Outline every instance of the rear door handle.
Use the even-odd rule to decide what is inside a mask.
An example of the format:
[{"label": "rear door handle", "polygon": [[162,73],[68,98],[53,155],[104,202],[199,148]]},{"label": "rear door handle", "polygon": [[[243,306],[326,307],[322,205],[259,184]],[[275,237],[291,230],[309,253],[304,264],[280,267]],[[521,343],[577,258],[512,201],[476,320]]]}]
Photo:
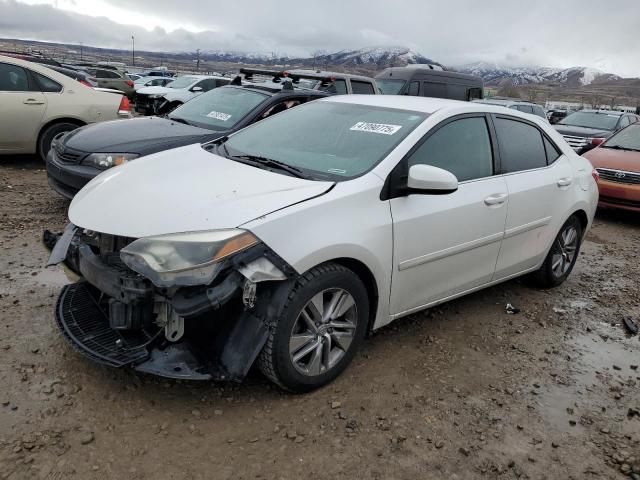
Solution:
[{"label": "rear door handle", "polygon": [[572,183],[572,179],[569,177],[566,177],[559,179],[557,182],[558,187],[563,187],[568,186]]},{"label": "rear door handle", "polygon": [[40,105],[45,104],[43,103],[45,102],[34,99],[28,99],[23,102],[23,103],[29,105]]},{"label": "rear door handle", "polygon": [[497,205],[501,204],[505,202],[509,194],[505,193],[498,193],[500,194],[495,194],[488,197],[484,199],[484,203],[489,206]]}]

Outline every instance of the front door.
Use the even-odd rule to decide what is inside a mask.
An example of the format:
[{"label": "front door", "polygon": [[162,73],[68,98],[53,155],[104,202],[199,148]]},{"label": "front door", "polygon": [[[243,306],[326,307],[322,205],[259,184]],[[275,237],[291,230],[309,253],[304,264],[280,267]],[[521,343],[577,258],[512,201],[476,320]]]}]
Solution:
[{"label": "front door", "polygon": [[401,315],[490,282],[493,276],[504,230],[508,201],[507,186],[503,177],[495,174],[494,150],[485,114],[455,117],[428,134],[423,141],[403,160],[408,168],[416,164],[427,164],[448,170],[458,177],[459,187],[456,192],[444,195],[414,194],[391,199],[394,245],[392,286],[391,293],[391,315]]},{"label": "front door", "polygon": [[5,63],[0,63],[0,104],[2,108],[2,115],[0,115],[0,152],[31,153],[35,152],[36,137],[46,108],[46,98],[30,79],[26,70],[16,65]]}]

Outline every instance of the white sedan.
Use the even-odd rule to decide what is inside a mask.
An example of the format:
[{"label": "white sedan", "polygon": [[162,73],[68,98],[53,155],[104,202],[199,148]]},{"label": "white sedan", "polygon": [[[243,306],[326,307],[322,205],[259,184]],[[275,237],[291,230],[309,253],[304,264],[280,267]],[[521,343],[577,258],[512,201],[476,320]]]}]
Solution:
[{"label": "white sedan", "polygon": [[97,176],[74,199],[68,212],[72,224],[54,250],[52,263],[64,258],[86,281],[65,287],[58,303],[57,320],[67,339],[90,358],[114,366],[134,365],[137,370],[171,377],[241,380],[255,360],[266,376],[287,390],[303,392],[328,384],[346,368],[368,332],[414,312],[524,274],[533,274],[544,288],[559,285],[569,276],[597,206],[598,192],[591,164],[576,154],[546,121],[501,107],[429,98],[349,95],[326,98],[291,109],[210,144],[189,146],[154,154]]}]

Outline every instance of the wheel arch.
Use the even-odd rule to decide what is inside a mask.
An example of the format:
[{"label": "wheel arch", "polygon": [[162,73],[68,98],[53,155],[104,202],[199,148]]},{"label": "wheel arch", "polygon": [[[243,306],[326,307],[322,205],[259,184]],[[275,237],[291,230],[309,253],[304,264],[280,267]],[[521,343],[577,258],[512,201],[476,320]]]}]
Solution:
[{"label": "wheel arch", "polygon": [[579,210],[574,211],[572,215],[577,217],[580,222],[582,228],[583,236],[586,232],[586,230],[589,223],[588,216],[586,212],[582,209],[577,209]]},{"label": "wheel arch", "polygon": [[36,145],[38,145],[42,134],[49,127],[58,123],[70,123],[75,124],[79,127],[87,125],[87,122],[74,117],[59,117],[50,120],[46,123],[41,126],[38,132],[36,139]]},{"label": "wheel arch", "polygon": [[333,259],[327,261],[332,263],[336,263],[354,272],[360,279],[366,288],[369,302],[369,316],[367,328],[367,332],[371,331],[376,318],[379,300],[379,289],[374,275],[367,265],[361,261],[350,257],[342,257]]}]

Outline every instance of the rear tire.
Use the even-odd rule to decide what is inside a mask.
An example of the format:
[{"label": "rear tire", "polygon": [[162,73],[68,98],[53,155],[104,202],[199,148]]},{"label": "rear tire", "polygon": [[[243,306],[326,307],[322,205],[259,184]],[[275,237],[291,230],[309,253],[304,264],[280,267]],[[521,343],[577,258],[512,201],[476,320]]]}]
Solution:
[{"label": "rear tire", "polygon": [[582,225],[579,219],[573,214],[565,223],[556,237],[544,262],[538,271],[534,272],[533,276],[537,284],[544,288],[550,288],[555,287],[563,283],[567,278],[571,272],[578,257],[582,238]]},{"label": "rear tire", "polygon": [[80,126],[76,124],[67,122],[62,122],[53,124],[45,128],[40,134],[38,139],[37,150],[42,160],[45,161],[51,147],[51,144],[55,136],[61,133],[72,131]]},{"label": "rear tire", "polygon": [[369,306],[366,288],[355,273],[339,264],[327,263],[310,270],[291,286],[275,318],[269,326],[269,337],[258,358],[258,366],[266,377],[284,389],[299,393],[311,391],[329,383],[342,373],[351,361],[364,338],[368,326]]}]

